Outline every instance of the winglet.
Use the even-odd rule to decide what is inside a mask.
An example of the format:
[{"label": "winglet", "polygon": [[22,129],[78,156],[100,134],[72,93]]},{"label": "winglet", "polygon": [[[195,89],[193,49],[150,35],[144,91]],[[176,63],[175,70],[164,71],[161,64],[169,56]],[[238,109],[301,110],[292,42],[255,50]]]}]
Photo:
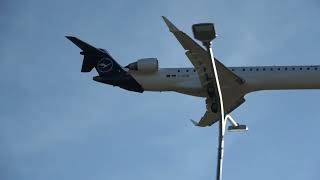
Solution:
[{"label": "winglet", "polygon": [[200,126],[197,124],[199,123],[191,119],[190,120],[194,125],[195,126]]},{"label": "winglet", "polygon": [[164,16],[162,16],[163,19],[171,32],[175,32],[180,31],[177,27]]}]

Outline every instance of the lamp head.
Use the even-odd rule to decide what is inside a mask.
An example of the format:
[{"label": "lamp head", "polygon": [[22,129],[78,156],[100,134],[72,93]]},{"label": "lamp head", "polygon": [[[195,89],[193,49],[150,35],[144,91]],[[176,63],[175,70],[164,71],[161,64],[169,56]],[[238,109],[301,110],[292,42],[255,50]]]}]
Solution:
[{"label": "lamp head", "polygon": [[193,32],[195,39],[196,39],[200,41],[206,46],[206,45],[210,45],[212,40],[214,40],[216,38],[216,34],[214,24],[212,23],[201,23],[197,24],[194,24],[192,27]]},{"label": "lamp head", "polygon": [[236,126],[229,126],[228,129],[229,132],[244,132],[248,131],[248,127],[245,125],[240,125]]}]

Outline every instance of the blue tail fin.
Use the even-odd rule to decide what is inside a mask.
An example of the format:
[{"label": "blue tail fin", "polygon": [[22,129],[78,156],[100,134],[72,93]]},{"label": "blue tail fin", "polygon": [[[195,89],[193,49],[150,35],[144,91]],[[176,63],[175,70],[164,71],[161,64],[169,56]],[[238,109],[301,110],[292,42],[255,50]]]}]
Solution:
[{"label": "blue tail fin", "polygon": [[113,76],[117,75],[117,76],[121,75],[126,74],[126,72],[111,56],[106,50],[96,48],[89,44],[81,40],[76,37],[69,36],[65,36],[83,51],[79,53],[83,55],[84,55],[83,63],[82,65],[81,72],[89,72],[95,67],[97,71],[101,77],[106,76]]},{"label": "blue tail fin", "polygon": [[89,72],[95,67],[99,75],[93,78],[95,81],[108,84],[115,86],[119,86],[121,88],[128,90],[142,93],[144,90],[140,84],[116,62],[106,50],[96,48],[85,42],[75,37],[69,36],[65,36],[83,51],[79,53],[84,55],[83,63],[82,65],[81,72]]}]

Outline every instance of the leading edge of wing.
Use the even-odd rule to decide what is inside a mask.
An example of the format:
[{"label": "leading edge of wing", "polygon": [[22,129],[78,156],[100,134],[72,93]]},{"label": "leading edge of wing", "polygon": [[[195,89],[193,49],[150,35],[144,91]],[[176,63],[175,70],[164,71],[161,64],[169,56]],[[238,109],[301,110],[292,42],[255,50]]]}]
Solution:
[{"label": "leading edge of wing", "polygon": [[162,17],[164,21],[168,27],[171,33],[172,32],[176,32],[180,31],[177,27],[164,16],[162,16]]},{"label": "leading edge of wing", "polygon": [[201,51],[206,51],[200,46],[191,38],[185,33],[177,28],[175,25],[164,16],[162,16],[163,19],[169,29],[169,31],[173,33],[176,38],[180,43],[185,50],[188,51],[188,50],[195,53],[201,53]]},{"label": "leading edge of wing", "polygon": [[[170,32],[172,32],[176,38],[180,43],[185,50],[195,54],[198,56],[199,56],[204,59],[204,58],[210,61],[208,54],[209,53],[205,50],[197,43],[185,33],[177,28],[175,25],[164,16],[161,16],[168,27]],[[224,74],[229,75],[230,79],[234,80],[238,83],[243,85],[244,81],[242,78],[235,74],[228,68],[215,58],[215,60],[217,63],[217,68],[221,70],[219,70],[220,73],[222,69],[224,72]],[[197,66],[198,63],[194,64],[193,60],[190,59],[190,60],[194,66]],[[195,67],[196,69],[198,68],[196,67]],[[224,77],[227,78],[229,77]]]}]

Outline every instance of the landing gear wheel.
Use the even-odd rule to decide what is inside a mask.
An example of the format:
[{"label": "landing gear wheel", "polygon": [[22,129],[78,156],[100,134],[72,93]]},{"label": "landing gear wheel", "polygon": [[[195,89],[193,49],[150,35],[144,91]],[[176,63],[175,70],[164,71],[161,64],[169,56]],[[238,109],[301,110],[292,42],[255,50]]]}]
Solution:
[{"label": "landing gear wheel", "polygon": [[215,90],[214,92],[215,89],[211,87],[210,86],[207,90],[208,93],[210,97],[214,97],[215,95]]},{"label": "landing gear wheel", "polygon": [[212,103],[211,106],[211,111],[215,113],[218,113],[219,109],[218,103]]}]

